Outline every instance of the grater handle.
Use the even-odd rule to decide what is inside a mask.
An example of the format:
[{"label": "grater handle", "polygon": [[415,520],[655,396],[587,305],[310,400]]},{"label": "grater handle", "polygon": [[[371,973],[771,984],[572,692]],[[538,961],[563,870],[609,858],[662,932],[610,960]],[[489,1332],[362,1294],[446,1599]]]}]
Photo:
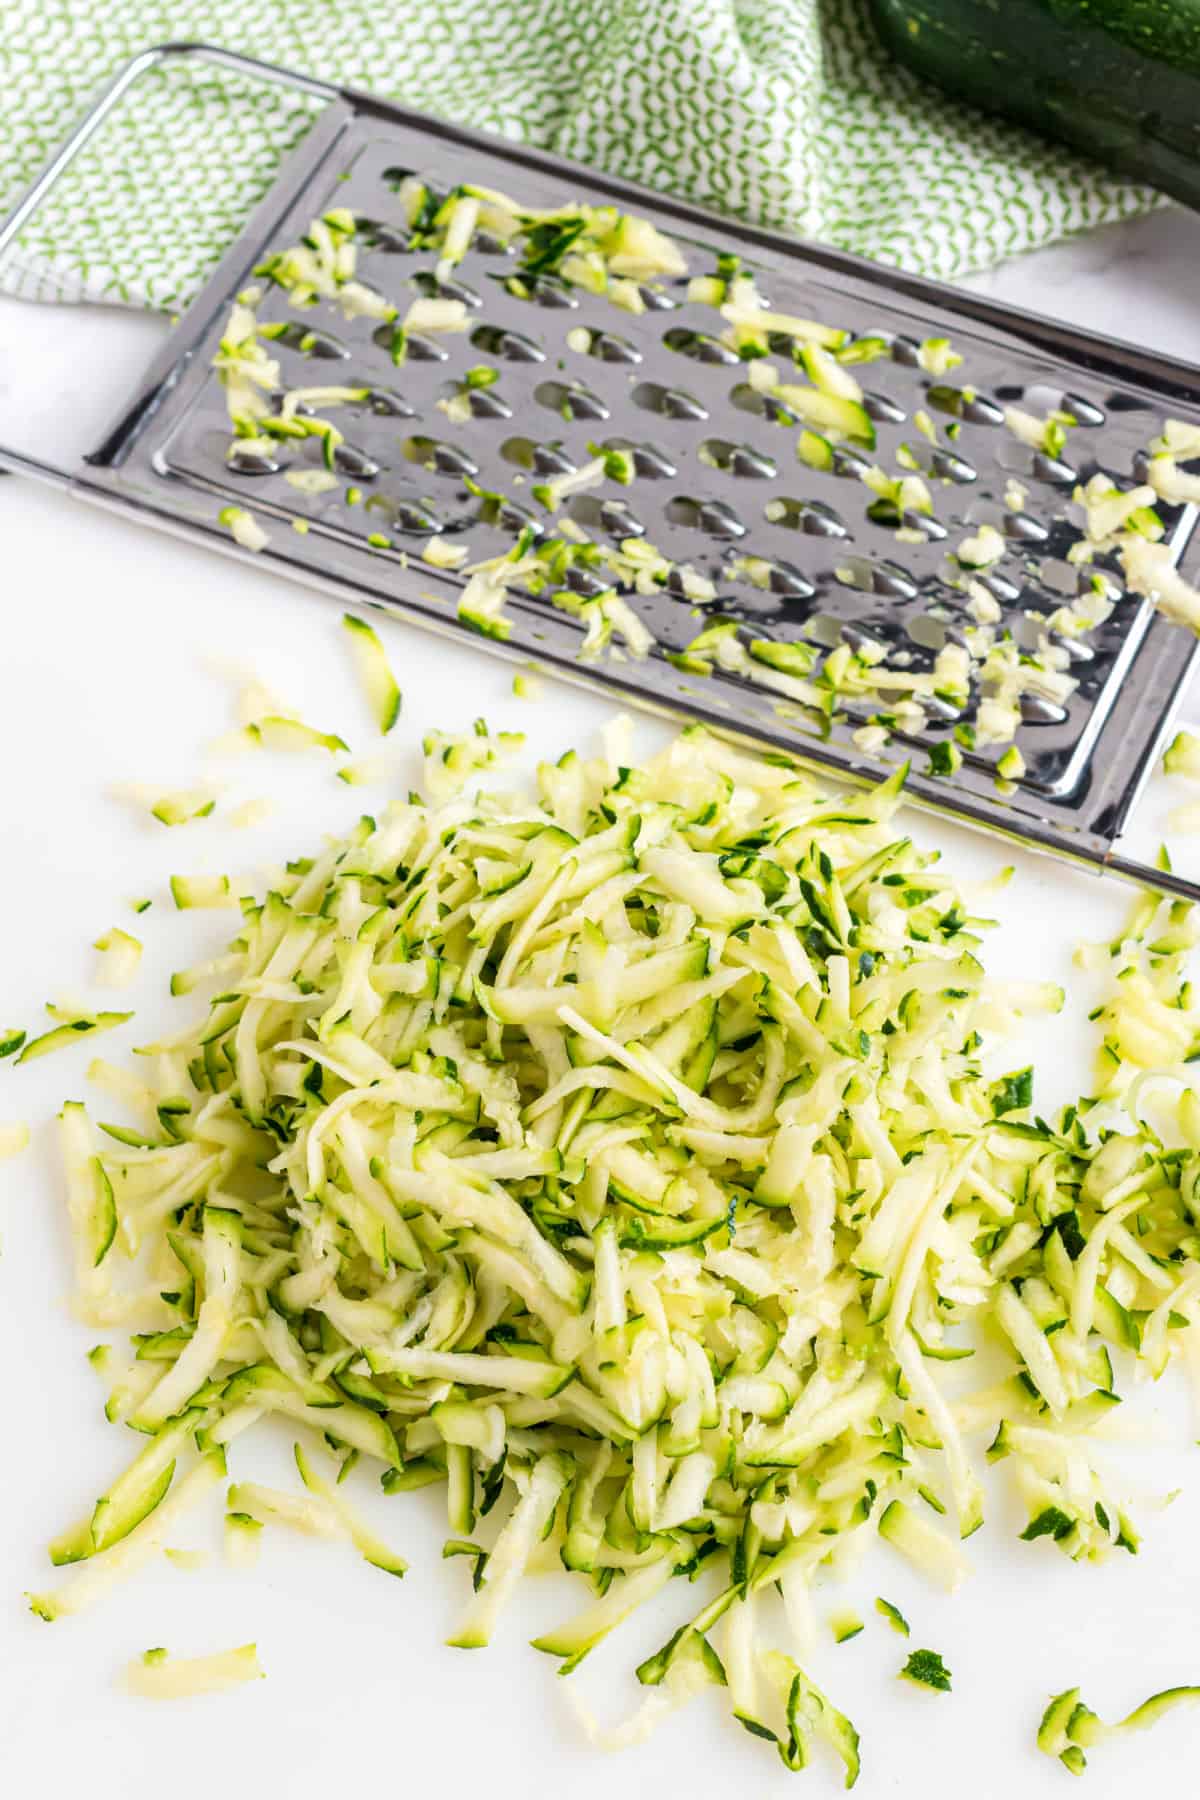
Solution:
[{"label": "grater handle", "polygon": [[[338,99],[341,91],[329,83],[200,41],[178,40],[155,45],[134,56],[116,74],[0,223],[0,262],[78,156],[145,73],[154,68],[171,63],[200,60],[278,85],[290,86],[326,102]],[[0,442],[0,474],[21,473],[68,491],[75,485],[71,469]]]}]

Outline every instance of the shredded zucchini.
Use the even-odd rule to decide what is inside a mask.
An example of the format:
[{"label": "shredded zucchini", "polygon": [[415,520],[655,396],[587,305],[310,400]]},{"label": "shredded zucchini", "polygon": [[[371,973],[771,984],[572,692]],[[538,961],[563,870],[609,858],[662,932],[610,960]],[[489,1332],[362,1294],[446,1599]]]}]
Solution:
[{"label": "shredded zucchini", "polygon": [[342,764],[336,772],[339,780],[350,786],[366,786],[375,784],[385,780],[387,773],[387,765],[383,758],[361,758]]},{"label": "shredded zucchini", "polygon": [[120,785],[113,790],[116,797],[146,811],[161,824],[171,828],[210,817],[214,811],[218,795],[216,790],[208,786],[190,790],[170,790],[132,783]]},{"label": "shredded zucchini", "polygon": [[24,1122],[0,1123],[0,1161],[8,1160],[19,1154],[29,1146],[31,1135],[29,1125]]},{"label": "shredded zucchini", "polygon": [[876,1610],[898,1634],[907,1638],[911,1635],[911,1630],[908,1622],[900,1610],[892,1603],[880,1596],[875,1602]]},{"label": "shredded zucchini", "polygon": [[126,1685],[134,1694],[151,1699],[177,1699],[220,1692],[264,1677],[265,1673],[258,1661],[256,1645],[250,1643],[233,1650],[192,1658],[170,1658],[162,1648],[148,1650],[126,1670]]},{"label": "shredded zucchini", "polygon": [[348,752],[348,745],[334,733],[323,733],[295,718],[265,715],[246,725],[244,735],[248,743],[267,749],[289,753],[300,753],[312,749],[320,749],[330,753]]},{"label": "shredded zucchini", "polygon": [[1185,730],[1177,733],[1164,754],[1162,764],[1164,772],[1170,775],[1180,775],[1190,779],[1200,780],[1200,738]]},{"label": "shredded zucchini", "polygon": [[170,877],[169,884],[177,910],[236,907],[237,903],[228,875],[198,875],[192,876],[176,875]]},{"label": "shredded zucchini", "polygon": [[401,693],[390,667],[384,647],[373,627],[354,615],[348,613],[343,616],[343,626],[348,638],[363,687],[380,732],[385,735],[392,730],[399,716],[401,707]]},{"label": "shredded zucchini", "polygon": [[227,817],[228,824],[236,829],[251,829],[264,822],[274,811],[274,803],[265,796],[245,801],[232,808]]},{"label": "shredded zucchini", "polygon": [[31,1039],[19,1034],[20,1044],[15,1059],[18,1065],[75,1044],[81,1035],[107,1031],[119,1027],[133,1017],[132,1012],[103,1011],[93,1014],[63,1015],[59,1009],[48,1005],[47,1010],[59,1020],[51,1030]]},{"label": "shredded zucchini", "polygon": [[195,1572],[206,1566],[209,1559],[207,1551],[196,1549],[188,1549],[166,1546],[163,1553],[172,1565],[187,1572]]},{"label": "shredded zucchini", "polygon": [[143,947],[139,940],[119,927],[114,927],[95,941],[94,947],[101,955],[93,980],[98,987],[123,988],[129,986],[136,977],[140,963]]},{"label": "shredded zucchini", "polygon": [[225,1514],[225,1552],[227,1560],[232,1567],[243,1570],[254,1567],[258,1560],[264,1523],[247,1511],[232,1509]]},{"label": "shredded zucchini", "polygon": [[227,528],[237,544],[253,552],[260,552],[269,542],[269,534],[246,508],[231,505],[222,508],[218,514],[218,523]]},{"label": "shredded zucchini", "polygon": [[927,1687],[935,1691],[950,1692],[952,1687],[951,1673],[946,1667],[940,1654],[927,1649],[918,1649],[910,1654],[901,1672],[901,1677],[916,1685]]},{"label": "shredded zucchini", "polygon": [[1148,1698],[1117,1724],[1107,1725],[1081,1700],[1079,1687],[1069,1689],[1051,1699],[1043,1715],[1037,1734],[1037,1746],[1043,1753],[1059,1759],[1071,1774],[1082,1775],[1088,1763],[1085,1752],[1114,1737],[1150,1728],[1178,1706],[1190,1706],[1200,1701],[1200,1686],[1182,1686],[1165,1690]]},{"label": "shredded zucchini", "polygon": [[[657,1594],[672,1604],[677,1628],[637,1672],[654,1694],[630,1734],[703,1687],[724,1687],[734,1715],[796,1768],[819,1742],[857,1772],[857,1733],[801,1666],[760,1643],[760,1600],[777,1588],[803,1660],[812,1648],[813,1591],[876,1538],[948,1590],[970,1573],[961,1542],[983,1519],[982,1449],[1026,1506],[1028,1554],[1088,1561],[1138,1546],[1132,1506],[1092,1444],[1132,1363],[1157,1375],[1200,1326],[1193,1188],[1200,1184],[1200,1110],[1179,1085],[1155,1088],[1156,1121],[1175,1120],[1184,1150],[1141,1123],[1135,1056],[1185,1064],[1198,1027],[1162,988],[1191,934],[1184,913],[1144,906],[1117,959],[1127,974],[1107,1037],[1130,1100],[1037,1117],[1030,1070],[995,1075],[993,1051],[1025,1015],[1062,1006],[1058,987],[988,981],[979,958],[983,923],[948,874],[894,826],[903,775],[863,795],[833,796],[784,757],[747,754],[694,727],[649,761],[616,721],[599,756],[542,764],[533,794],[462,791],[520,742],[478,727],[426,741],[429,798],[398,801],[283,872],[262,900],[248,899],[228,954],[179,977],[180,994],[211,978],[220,992],[120,1089],[142,1122],[97,1133],[78,1104],[62,1113],[82,1312],[106,1325],[134,1321],[133,1364],[110,1370],[109,1412],[141,1430],[141,1452],[90,1513],[55,1540],[56,1560],[81,1565],[34,1607],[48,1619],[73,1609],[151,1552],[196,1488],[220,1479],[226,1446],[273,1411],[344,1459],[336,1481],[299,1446],[299,1493],[236,1481],[226,1497],[230,1554],[242,1557],[265,1519],[351,1543],[393,1575],[405,1566],[340,1481],[374,1467],[387,1494],[444,1483],[450,1555],[470,1571],[472,1595],[455,1643],[487,1644],[524,1572],[563,1563],[588,1591],[579,1611],[537,1639],[568,1670]],[[228,878],[175,878],[177,904],[233,903]],[[972,1398],[970,1351],[986,1339],[1007,1371]],[[684,1578],[708,1562],[723,1572],[715,1598],[698,1606]],[[916,1651],[907,1675],[945,1688],[941,1659]]]}]

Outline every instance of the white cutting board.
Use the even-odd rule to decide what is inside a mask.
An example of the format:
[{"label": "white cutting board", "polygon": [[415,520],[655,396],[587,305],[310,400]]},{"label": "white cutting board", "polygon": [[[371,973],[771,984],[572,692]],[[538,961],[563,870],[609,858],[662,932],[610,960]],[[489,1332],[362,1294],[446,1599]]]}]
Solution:
[{"label": "white cutting board", "polygon": [[[466,1565],[439,1560],[446,1527],[436,1491],[386,1499],[364,1473],[355,1491],[378,1527],[412,1563],[402,1583],[366,1566],[349,1550],[268,1530],[257,1571],[235,1575],[221,1561],[217,1504],[176,1540],[214,1552],[198,1573],[159,1560],[88,1615],[47,1626],[24,1609],[21,1592],[52,1581],[44,1543],[93,1501],[137,1444],[101,1417],[102,1388],[83,1356],[97,1336],[68,1313],[69,1264],[50,1120],[64,1097],[84,1097],[88,1044],[0,1075],[0,1118],[32,1122],[33,1150],[0,1169],[0,1367],[5,1375],[0,1467],[0,1792],[15,1795],[79,1792],[94,1800],[338,1791],[479,1792],[494,1800],[569,1792],[575,1800],[684,1791],[698,1800],[790,1793],[794,1779],[707,1694],[645,1746],[612,1761],[583,1745],[552,1664],[526,1641],[583,1602],[566,1577],[528,1586],[486,1653],[443,1648],[466,1594]],[[88,988],[92,939],[114,922],[138,931],[147,952],[132,1003],[138,1019],[94,1050],[118,1058],[168,1024],[167,974],[226,936],[231,917],[175,915],[165,891],[169,872],[254,868],[304,851],[386,797],[386,789],[346,790],[317,757],[227,764],[238,797],[275,794],[279,810],[253,834],[207,824],[169,833],[106,797],[116,779],[187,784],[204,774],[201,747],[231,724],[232,685],[205,665],[219,657],[255,668],[311,721],[365,751],[376,743],[338,634],[338,611],[262,572],[175,543],[23,482],[0,480],[0,1024],[34,1025],[46,998]],[[1129,1400],[1167,1446],[1138,1449],[1139,1480],[1149,1495],[1184,1489],[1165,1513],[1143,1504],[1144,1551],[1097,1569],[1076,1568],[1046,1545],[1018,1545],[1019,1511],[1000,1494],[970,1550],[977,1574],[952,1601],[929,1590],[882,1544],[847,1588],[821,1591],[819,1611],[854,1604],[868,1619],[863,1635],[839,1648],[827,1637],[810,1671],[863,1732],[862,1797],[968,1790],[985,1800],[1062,1795],[1068,1777],[1031,1748],[1045,1696],[1078,1681],[1096,1710],[1112,1718],[1160,1687],[1199,1680],[1200,1478],[1191,1401],[1174,1380]],[[971,879],[1016,860],[987,961],[996,973],[1070,982],[1069,1009],[1014,1047],[1010,1067],[1035,1056],[1041,1108],[1088,1090],[1091,988],[1071,972],[1070,950],[1079,937],[1110,937],[1129,903],[1122,889],[912,814],[903,824]],[[418,740],[429,727],[464,728],[475,715],[528,734],[530,761],[589,740],[609,708],[550,682],[536,706],[513,699],[509,666],[386,621],[379,625],[405,692],[405,712],[388,751],[400,790],[418,778]],[[110,317],[68,321],[88,346],[84,359],[63,354],[64,313],[0,307],[0,437],[93,429],[81,395],[97,371],[118,391],[146,352],[142,322]],[[1167,260],[1092,279],[1067,284],[1071,252],[1031,261],[988,284],[1021,298],[1039,267],[1056,281],[1047,303],[1164,339],[1154,321],[1177,324],[1178,215]],[[118,1686],[121,1667],[151,1644],[192,1656],[255,1639],[268,1679],[233,1695],[168,1703],[134,1700]],[[698,1584],[620,1632],[573,1680],[608,1723],[642,1696],[630,1672],[705,1595]],[[1149,1737],[1096,1752],[1087,1790],[1098,1799],[1159,1779],[1173,1791],[1200,1726],[1176,1717]],[[878,1593],[897,1603],[914,1624],[912,1646],[940,1650],[954,1674],[952,1696],[925,1695],[894,1679],[908,1648],[873,1612]],[[289,1436],[264,1429],[233,1446],[233,1475],[289,1482]],[[1145,804],[1138,849],[1151,849],[1178,794],[1159,780]],[[840,1773],[819,1757],[805,1792],[836,1792]],[[33,371],[40,398],[21,418],[14,397]],[[1082,266],[1114,258],[1112,234],[1082,252]],[[1168,245],[1160,218],[1129,243]],[[136,924],[126,900],[144,892],[156,903]],[[1142,304],[1158,282],[1160,313]]]}]

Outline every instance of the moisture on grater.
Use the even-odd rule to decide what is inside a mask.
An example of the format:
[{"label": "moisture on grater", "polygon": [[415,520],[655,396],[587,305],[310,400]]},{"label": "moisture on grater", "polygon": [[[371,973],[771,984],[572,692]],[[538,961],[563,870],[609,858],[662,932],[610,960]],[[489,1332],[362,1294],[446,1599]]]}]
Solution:
[{"label": "moisture on grater", "polygon": [[1200,428],[1168,420],[1147,446],[1118,414],[1074,391],[978,380],[949,336],[911,336],[880,315],[824,320],[796,310],[795,289],[738,255],[670,236],[648,220],[606,205],[526,206],[493,188],[457,183],[444,191],[413,169],[384,169],[377,216],[337,207],[315,218],[299,242],[265,257],[233,307],[214,362],[232,426],[224,464],[243,492],[391,561],[415,554],[453,586],[459,623],[498,641],[509,638],[515,618],[549,608],[577,622],[579,659],[661,659],[690,682],[753,684],[810,734],[848,733],[866,755],[895,740],[928,753],[927,775],[952,776],[966,760],[1005,784],[1027,761],[1009,748],[1028,729],[1060,728],[1067,754],[1082,740],[1095,695],[1118,669],[1141,597],[1197,629],[1200,597],[1175,570],[1173,539],[1200,483],[1183,465],[1200,455]]}]

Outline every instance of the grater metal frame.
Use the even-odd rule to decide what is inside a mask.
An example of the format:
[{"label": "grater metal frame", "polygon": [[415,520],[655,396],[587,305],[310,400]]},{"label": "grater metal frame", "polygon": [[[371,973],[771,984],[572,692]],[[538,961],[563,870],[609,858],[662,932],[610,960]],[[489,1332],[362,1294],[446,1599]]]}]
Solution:
[{"label": "grater metal frame", "polygon": [[[1020,356],[1047,376],[1067,374],[1058,387],[1108,384],[1130,412],[1165,408],[1200,419],[1200,369],[820,245],[732,221],[703,208],[591,171],[562,157],[466,130],[378,98],[204,43],[178,42],[149,47],[120,71],[0,226],[2,258],[69,166],[148,69],[175,62],[205,61],[307,94],[325,105],[208,281],[187,310],[97,448],[77,464],[52,462],[0,444],[0,469],[33,476],[89,502],[226,553],[247,558],[216,519],[220,506],[236,496],[227,482],[196,465],[212,393],[211,352],[230,303],[266,249],[294,241],[312,214],[331,204],[330,186],[379,145],[401,146],[444,167],[502,165],[536,194],[611,202],[648,218],[685,241],[746,252],[768,280],[833,291],[885,323],[899,314],[942,336],[968,334],[996,355]],[[1043,758],[1050,773],[1000,790],[987,763],[962,768],[953,781],[912,769],[907,798],[928,810],[1177,897],[1200,900],[1200,884],[1122,855],[1117,843],[1153,768],[1199,648],[1143,602],[1121,609],[1095,714],[1075,723],[1063,754]],[[475,637],[454,613],[455,578],[378,553],[330,520],[312,516],[294,491],[283,505],[244,494],[257,513],[305,519],[307,535],[275,533],[256,561],[340,599],[384,608],[448,636],[472,642],[653,712],[705,722],[724,733],[783,750],[851,784],[881,780],[905,757],[900,737],[876,755],[863,752],[845,730],[815,737],[796,713],[735,678],[698,684],[657,654],[643,661],[579,663],[577,624],[515,595],[513,634],[506,642]],[[1183,507],[1171,522],[1172,551],[1181,559],[1193,534],[1197,508]],[[639,323],[608,312],[616,329]]]}]

